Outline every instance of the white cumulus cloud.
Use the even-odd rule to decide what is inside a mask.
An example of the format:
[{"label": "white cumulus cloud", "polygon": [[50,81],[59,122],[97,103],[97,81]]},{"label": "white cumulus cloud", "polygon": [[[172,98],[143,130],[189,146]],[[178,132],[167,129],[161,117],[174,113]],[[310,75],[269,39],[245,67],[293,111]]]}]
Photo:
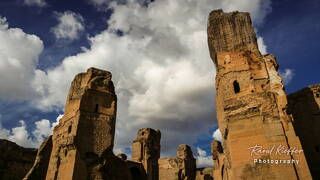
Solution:
[{"label": "white cumulus cloud", "polygon": [[36,94],[30,82],[34,80],[36,66],[38,62],[38,58],[43,49],[43,43],[38,37],[34,35],[26,34],[22,29],[16,28],[9,28],[6,18],[0,17],[0,85],[0,100],[24,100],[36,97]]},{"label": "white cumulus cloud", "polygon": [[57,12],[55,13],[58,21],[58,24],[50,30],[54,33],[54,34],[57,39],[67,39],[71,40],[78,39],[81,33],[82,32],[83,32],[85,28],[84,25],[84,20],[82,16],[80,14],[69,11],[68,11],[61,13]]},{"label": "white cumulus cloud", "polygon": [[293,69],[287,69],[289,68],[282,70],[279,71],[279,73],[280,75],[284,84],[287,85],[288,85],[294,76],[295,74]]},{"label": "white cumulus cloud", "polygon": [[[261,23],[268,11],[270,5],[269,1],[255,0],[234,1],[212,0],[195,0],[191,1],[179,0],[174,1],[168,0],[157,0],[146,6],[140,1],[129,0],[120,4],[113,1],[109,6],[113,9],[113,13],[108,21],[109,28],[94,36],[89,38],[90,47],[82,52],[73,56],[66,57],[58,66],[45,71],[37,69],[32,66],[24,68],[31,72],[33,79],[24,80],[33,86],[29,89],[38,96],[31,99],[33,105],[43,110],[50,111],[57,108],[62,110],[67,92],[73,78],[77,73],[86,71],[91,66],[112,71],[118,97],[118,112],[115,145],[117,150],[130,147],[138,128],[149,127],[162,130],[162,155],[170,155],[174,154],[179,144],[193,144],[197,139],[197,134],[208,133],[208,128],[213,126],[215,117],[214,100],[214,81],[215,69],[208,52],[206,31],[208,14],[211,10],[221,8],[227,11],[237,10],[251,12],[253,20],[257,23]],[[79,31],[83,31],[83,20],[72,12],[58,13],[60,20],[66,14],[68,18],[60,21],[53,31],[58,38],[76,39],[79,35]],[[45,131],[34,131],[33,135],[41,139],[50,128],[48,122],[44,120],[35,125]],[[115,33],[116,29],[124,32],[123,36],[119,36]],[[4,133],[14,134],[12,129]],[[1,27],[8,30],[5,23]],[[34,55],[36,61],[39,53]],[[76,24],[75,29],[69,28]],[[68,24],[64,26],[59,27],[60,24]],[[4,89],[1,85],[0,92]],[[36,43],[28,46],[33,47]],[[16,45],[15,49],[20,46]]]},{"label": "white cumulus cloud", "polygon": [[[196,139],[195,135],[205,131],[213,123],[214,115],[213,99],[214,93],[214,68],[208,54],[206,35],[206,28],[207,16],[212,9],[225,7],[221,1],[211,1],[201,0],[199,1],[155,1],[147,7],[133,1],[129,1],[125,4],[118,4],[114,2],[110,5],[115,10],[109,21],[110,28],[102,32],[97,36],[90,38],[91,48],[80,54],[66,58],[60,66],[50,70],[46,73],[37,70],[38,79],[36,83],[39,91],[45,97],[40,101],[41,107],[63,106],[65,95],[72,79],[75,74],[85,70],[91,66],[109,70],[113,73],[119,99],[119,107],[116,144],[121,147],[129,147],[132,139],[128,138],[133,136],[138,128],[143,127],[159,128],[163,132],[162,142],[166,142],[163,149],[170,149],[174,150],[179,143],[192,143]],[[259,6],[250,4],[250,6],[239,10],[258,11]],[[120,37],[112,33],[118,29],[124,31],[124,36]],[[229,11],[234,8],[225,5]]]},{"label": "white cumulus cloud", "polygon": [[[207,132],[208,127],[213,126],[215,114],[214,109],[214,79],[215,69],[208,52],[206,31],[208,14],[213,9],[222,8],[228,11],[234,10],[247,11],[251,12],[254,21],[260,22],[266,16],[268,6],[263,6],[267,1],[246,1],[239,3],[229,1],[232,5],[220,0],[213,1],[209,0],[187,1],[182,0],[172,1],[166,0],[156,1],[146,6],[141,5],[141,2],[131,0],[124,3],[111,2],[109,6],[115,10],[108,22],[110,28],[90,38],[90,48],[76,55],[65,58],[61,65],[46,72],[38,70],[35,83],[38,93],[43,96],[37,103],[39,107],[48,110],[59,107],[63,107],[67,91],[74,75],[92,66],[112,71],[118,97],[118,113],[116,135],[116,148],[129,148],[138,128],[146,127],[157,128],[162,131],[162,149],[163,155],[174,154],[177,145],[182,143],[191,144],[196,141],[196,135]],[[116,29],[125,33],[122,37],[115,34]]]},{"label": "white cumulus cloud", "polygon": [[[271,1],[269,0],[241,0],[243,1],[235,0],[222,0],[220,1],[222,5],[222,6],[225,11],[241,11],[250,12],[252,18],[255,24],[257,25],[261,24],[268,13],[271,12]],[[210,3],[211,1],[207,2]]]},{"label": "white cumulus cloud", "polygon": [[6,139],[17,143],[18,145],[26,147],[31,147],[36,146],[30,137],[29,133],[26,128],[26,124],[25,121],[21,120],[19,121],[20,125],[20,126],[15,127],[10,130],[7,130],[2,128],[0,129],[1,139]]},{"label": "white cumulus cloud", "polygon": [[53,130],[53,128],[57,125],[59,121],[62,117],[62,115],[59,115],[56,120],[56,121],[52,123],[51,124],[49,120],[45,119],[40,120],[35,122],[35,127],[30,134],[27,130],[27,125],[25,121],[21,120],[19,122],[20,125],[16,127],[9,129],[3,128],[1,122],[1,118],[0,121],[0,139],[6,139],[14,142],[21,146],[26,147],[38,148],[45,138],[52,134]]},{"label": "white cumulus cloud", "polygon": [[212,136],[214,139],[215,140],[222,142],[222,135],[220,130],[219,129],[219,128],[215,130]]},{"label": "white cumulus cloud", "polygon": [[99,9],[102,7],[100,6],[106,7],[104,6],[108,6],[108,4],[109,4],[111,0],[89,0],[89,2],[97,7],[100,7]]},{"label": "white cumulus cloud", "polygon": [[24,4],[30,6],[32,6],[45,7],[47,4],[45,0],[24,0]]},{"label": "white cumulus cloud", "polygon": [[267,46],[266,46],[262,37],[258,37],[257,40],[259,50],[261,53],[261,54],[265,55],[263,54],[267,54]]},{"label": "white cumulus cloud", "polygon": [[213,166],[213,162],[212,157],[211,155],[207,155],[206,151],[205,151],[202,149],[198,147],[197,148],[197,154],[199,155],[195,156],[198,169],[199,168],[204,167],[208,167]]}]

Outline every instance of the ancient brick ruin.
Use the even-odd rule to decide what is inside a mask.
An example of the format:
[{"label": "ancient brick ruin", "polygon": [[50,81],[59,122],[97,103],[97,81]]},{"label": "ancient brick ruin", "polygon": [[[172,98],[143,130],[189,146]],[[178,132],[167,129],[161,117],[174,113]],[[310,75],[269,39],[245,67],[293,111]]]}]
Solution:
[{"label": "ancient brick ruin", "polygon": [[[127,160],[127,156],[124,154],[113,155],[113,150],[116,116],[117,98],[115,94],[110,72],[93,68],[89,68],[86,73],[80,73],[74,79],[71,85],[67,99],[65,109],[65,113],[63,117],[55,128],[53,135],[47,138],[42,144],[39,149],[33,166],[23,179],[26,180],[41,179],[52,180],[64,179],[85,180],[89,179],[96,180],[154,180],[158,179],[169,180],[190,180],[195,179],[197,173],[199,180],[211,177],[212,173],[201,169],[197,171],[196,166],[196,162],[189,145],[179,145],[176,158],[165,158],[170,168],[163,168],[164,159],[160,160],[160,143],[161,135],[160,131],[149,128],[143,128],[138,131],[136,139],[132,142],[132,160]],[[163,174],[170,175],[165,177]]]},{"label": "ancient brick ruin", "polygon": [[[263,56],[259,51],[256,37],[249,14],[237,12],[225,13],[221,10],[217,10],[210,13],[208,23],[208,42],[211,57],[216,67],[217,72],[216,77],[216,107],[218,124],[223,137],[222,145],[216,142],[212,142],[214,165],[214,179],[253,179],[311,179],[311,177],[305,157],[303,153],[286,154],[272,153],[252,153],[252,149],[248,148],[258,145],[265,149],[270,149],[281,146],[285,149],[295,148],[302,149],[299,139],[294,130],[292,117],[288,115],[287,110],[288,103],[281,79],[277,71],[278,65],[274,56],[268,54]],[[291,163],[277,165],[265,163],[254,163],[252,159],[292,159],[299,160],[299,164]]]},{"label": "ancient brick ruin", "polygon": [[[5,140],[0,140],[0,179],[49,180],[178,180],[232,180],[281,179],[304,180],[319,179],[320,165],[319,149],[320,145],[320,134],[318,130],[320,117],[320,85],[313,85],[287,96],[280,77],[277,71],[278,65],[274,56],[261,54],[258,48],[256,36],[248,13],[234,12],[225,14],[221,9],[210,12],[208,23],[208,40],[210,55],[216,67],[216,107],[218,124],[223,137],[222,143],[215,140],[211,142],[212,158],[215,166],[204,168],[198,168],[190,146],[182,144],[177,147],[177,154],[173,157],[160,158],[161,142],[161,131],[148,128],[138,129],[137,136],[132,143],[132,160],[128,160],[125,154],[114,155],[113,150],[116,122],[117,100],[110,72],[90,67],[87,72],[76,75],[71,85],[66,102],[64,115],[54,130],[53,135],[44,140],[37,153],[34,149],[24,148]],[[251,147],[258,146],[268,149],[280,146],[285,149],[296,148],[305,152],[289,154],[263,153],[252,153]],[[299,164],[294,163],[282,164],[255,163],[253,159],[290,159],[299,160]]]},{"label": "ancient brick ruin", "polygon": [[288,108],[288,112],[292,114],[294,119],[293,125],[296,133],[300,137],[302,147],[304,151],[313,179],[320,179],[320,133],[319,129],[320,125],[320,84],[316,85],[309,86],[297,92],[288,95],[288,100],[289,104]]},{"label": "ancient brick ruin", "polygon": [[111,80],[111,73],[91,68],[85,73],[78,74],[73,81],[70,89],[65,108],[65,112],[63,117],[55,128],[52,139],[53,143],[49,164],[46,177],[47,180],[54,179],[83,179],[86,177],[95,177],[102,178],[103,174],[98,170],[104,166],[101,164],[112,151],[114,139],[116,111],[116,97],[113,84]]}]

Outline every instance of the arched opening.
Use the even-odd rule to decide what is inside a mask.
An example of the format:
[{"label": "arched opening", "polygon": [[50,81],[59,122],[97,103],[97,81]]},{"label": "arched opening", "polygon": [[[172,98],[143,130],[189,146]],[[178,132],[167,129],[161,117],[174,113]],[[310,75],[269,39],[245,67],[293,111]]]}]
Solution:
[{"label": "arched opening", "polygon": [[95,107],[95,111],[93,112],[98,113],[99,108],[99,104],[96,104]]},{"label": "arched opening", "polygon": [[213,180],[213,177],[211,175],[207,174],[204,175],[204,180]]},{"label": "arched opening", "polygon": [[137,167],[134,167],[130,168],[130,171],[132,176],[132,180],[141,180],[142,178],[142,176],[139,169]]},{"label": "arched opening", "polygon": [[235,93],[239,93],[240,91],[240,86],[237,80],[233,81],[234,94]]}]

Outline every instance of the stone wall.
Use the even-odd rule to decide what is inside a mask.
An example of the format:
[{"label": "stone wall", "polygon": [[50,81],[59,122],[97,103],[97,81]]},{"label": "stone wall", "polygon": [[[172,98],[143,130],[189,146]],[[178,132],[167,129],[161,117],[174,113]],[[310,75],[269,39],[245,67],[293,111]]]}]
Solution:
[{"label": "stone wall", "polygon": [[47,171],[49,162],[50,156],[52,149],[52,136],[49,136],[49,137],[45,139],[39,148],[37,152],[37,154],[36,158],[32,167],[27,174],[23,179],[24,180],[34,180],[38,179],[41,180],[46,178]]},{"label": "stone wall", "polygon": [[35,159],[36,158],[37,150],[32,148],[25,148],[20,146],[13,142],[7,140],[1,139],[0,140],[0,179],[7,180],[20,180],[26,175],[28,171],[32,166]]},{"label": "stone wall", "polygon": [[293,124],[295,130],[300,139],[307,160],[313,179],[320,179],[320,129],[319,131],[320,123],[320,84],[309,86],[297,92],[288,95],[288,112],[291,113],[294,119]]}]

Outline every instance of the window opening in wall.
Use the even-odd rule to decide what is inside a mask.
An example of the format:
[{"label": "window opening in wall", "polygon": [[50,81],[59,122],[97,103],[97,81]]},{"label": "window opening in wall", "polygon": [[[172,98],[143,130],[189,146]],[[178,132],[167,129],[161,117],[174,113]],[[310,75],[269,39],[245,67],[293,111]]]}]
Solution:
[{"label": "window opening in wall", "polygon": [[233,83],[234,92],[237,93],[241,92],[240,91],[240,87],[238,82],[237,81],[236,79]]},{"label": "window opening in wall", "polygon": [[98,113],[99,108],[99,104],[96,104],[95,109],[95,113]]},{"label": "window opening in wall", "polygon": [[221,171],[221,177],[225,176],[224,175],[224,166],[223,164]]},{"label": "window opening in wall", "polygon": [[72,127],[72,126],[71,124],[68,128],[68,133],[71,133]]}]

